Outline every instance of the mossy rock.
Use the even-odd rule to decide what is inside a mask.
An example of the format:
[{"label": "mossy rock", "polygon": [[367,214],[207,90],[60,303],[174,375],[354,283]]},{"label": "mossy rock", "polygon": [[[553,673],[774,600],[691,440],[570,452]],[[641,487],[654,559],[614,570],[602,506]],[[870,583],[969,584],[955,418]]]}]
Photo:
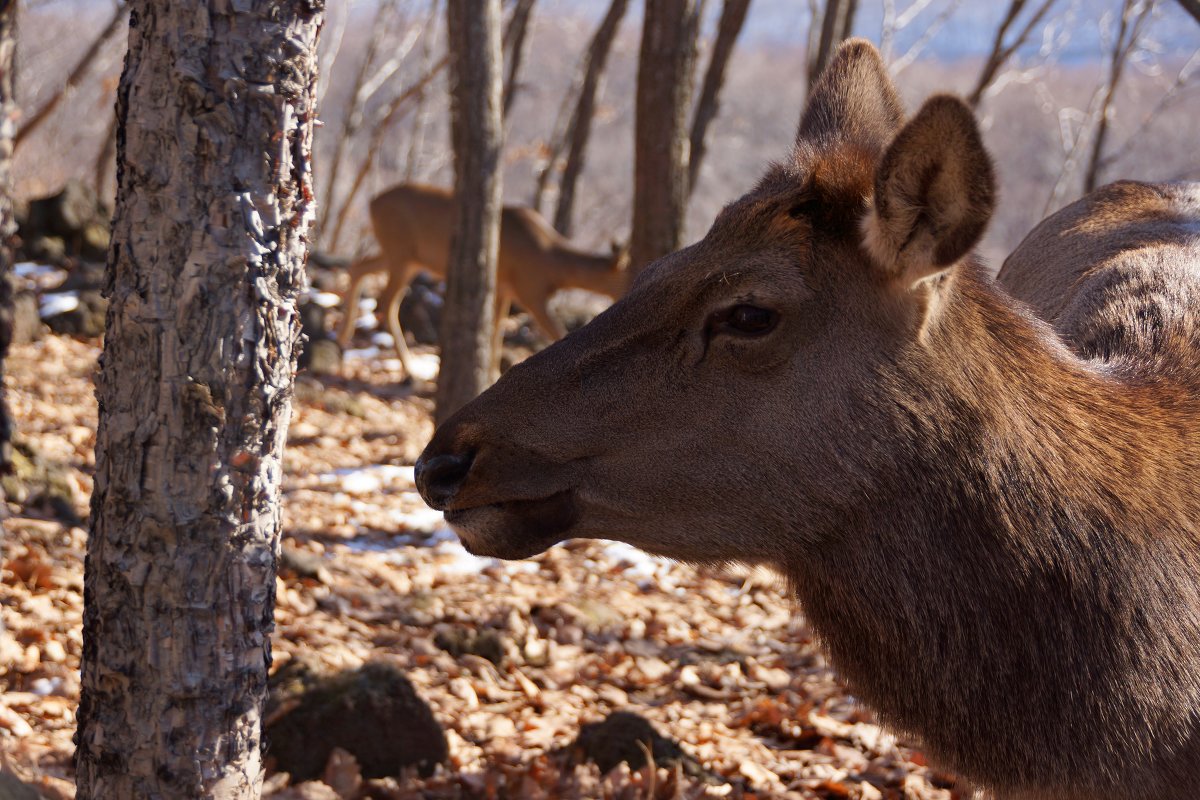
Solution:
[{"label": "mossy rock", "polygon": [[39,510],[67,524],[74,526],[82,525],[82,520],[75,510],[75,491],[64,466],[46,461],[27,441],[18,440],[13,442],[11,457],[12,467],[10,472],[0,477],[0,484],[7,499],[21,505],[28,510]]},{"label": "mossy rock", "polygon": [[44,321],[54,333],[61,335],[78,336],[86,338],[98,338],[104,334],[108,302],[98,291],[84,291],[79,293],[79,303],[75,308],[47,317]]},{"label": "mossy rock", "polygon": [[268,757],[274,760],[276,770],[289,773],[294,783],[319,778],[334,748],[339,747],[355,756],[365,778],[396,777],[405,767],[416,767],[422,775],[430,775],[437,764],[446,761],[448,750],[445,735],[429,707],[395,665],[379,662],[326,677],[305,662],[293,660],[279,669],[271,678],[265,734]]},{"label": "mossy rock", "polygon": [[456,658],[466,654],[472,654],[483,658],[499,666],[504,662],[507,648],[505,638],[501,632],[489,628],[478,632],[464,626],[454,626],[440,629],[434,635],[434,644]]},{"label": "mossy rock", "polygon": [[647,719],[633,712],[615,711],[602,721],[583,725],[575,741],[568,751],[573,759],[595,762],[601,773],[606,773],[624,761],[632,771],[646,766],[648,750],[656,766],[672,768],[678,763],[686,775],[708,783],[719,783],[724,781],[705,770],[674,741],[660,734]]}]

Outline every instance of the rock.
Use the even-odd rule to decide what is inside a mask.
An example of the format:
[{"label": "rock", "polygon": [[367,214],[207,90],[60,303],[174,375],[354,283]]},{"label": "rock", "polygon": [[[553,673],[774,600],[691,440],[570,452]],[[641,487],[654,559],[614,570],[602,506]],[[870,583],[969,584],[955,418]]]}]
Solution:
[{"label": "rock", "polygon": [[33,291],[14,291],[13,298],[13,315],[12,344],[24,344],[39,340],[44,335],[46,328],[40,317],[37,296]]},{"label": "rock", "polygon": [[595,762],[602,773],[606,773],[622,762],[626,762],[633,771],[646,765],[646,748],[650,751],[656,765],[670,767],[680,763],[685,774],[710,783],[721,782],[719,778],[707,772],[675,742],[659,734],[647,719],[637,714],[625,711],[616,711],[600,722],[583,725],[577,738],[568,751],[576,760],[581,759]]},{"label": "rock", "polygon": [[65,262],[67,254],[66,242],[61,237],[53,236],[35,236],[26,241],[20,252],[25,258],[42,263],[60,266]]},{"label": "rock", "polygon": [[[406,295],[402,301],[399,314],[402,328],[416,343],[433,345],[439,343],[439,333],[440,315],[443,301],[436,281],[426,274],[420,273],[413,280]],[[380,328],[386,330],[386,321],[380,318]],[[382,315],[386,309],[378,309],[377,313]]]},{"label": "rock", "polygon": [[0,771],[0,800],[41,800],[41,795],[34,787],[25,783],[8,771]]},{"label": "rock", "polygon": [[434,639],[435,645],[457,658],[465,654],[477,655],[499,666],[504,660],[507,648],[505,638],[500,632],[490,628],[477,632],[465,626],[448,626],[440,628],[435,634]]},{"label": "rock", "polygon": [[24,253],[26,257],[38,258],[34,251],[41,247],[56,247],[49,240],[57,238],[62,246],[62,251],[52,263],[58,263],[64,256],[77,256],[85,260],[103,262],[107,254],[111,213],[103,204],[89,185],[79,180],[69,180],[57,194],[30,201],[18,221],[20,239],[26,243]]},{"label": "rock", "polygon": [[95,338],[102,336],[104,332],[108,301],[97,291],[83,291],[78,294],[78,302],[73,308],[44,317],[44,321],[55,334]]},{"label": "rock", "polygon": [[41,511],[71,526],[80,526],[84,523],[75,510],[76,498],[75,489],[69,478],[69,471],[62,465],[50,463],[27,442],[19,439],[13,442],[12,453],[12,470],[0,478],[0,487],[8,500],[20,504],[26,509]]},{"label": "rock", "polygon": [[296,659],[280,668],[271,679],[265,731],[268,757],[274,760],[276,770],[289,773],[295,783],[320,778],[335,747],[354,755],[365,778],[399,776],[402,767],[416,766],[422,775],[429,775],[437,764],[446,761],[448,750],[445,735],[429,707],[395,665],[376,662],[328,677],[319,675],[311,665]]},{"label": "rock", "polygon": [[331,576],[325,565],[324,559],[319,555],[285,545],[282,548],[279,566],[280,572],[289,572],[300,578],[315,580],[327,584],[331,582]]},{"label": "rock", "polygon": [[103,289],[106,277],[106,264],[99,262],[82,261],[73,263],[70,267],[66,278],[57,291],[91,291],[98,292]]},{"label": "rock", "polygon": [[340,373],[342,359],[341,349],[335,341],[325,338],[305,342],[298,357],[298,368],[303,369],[314,375],[331,375]]}]

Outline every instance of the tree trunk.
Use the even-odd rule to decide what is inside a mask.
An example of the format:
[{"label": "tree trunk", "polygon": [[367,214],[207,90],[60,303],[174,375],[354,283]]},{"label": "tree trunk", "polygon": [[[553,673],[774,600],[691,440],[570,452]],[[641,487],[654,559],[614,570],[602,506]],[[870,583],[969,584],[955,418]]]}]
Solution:
[{"label": "tree trunk", "polygon": [[705,140],[709,126],[719,111],[719,95],[723,85],[727,66],[748,11],[750,0],[725,0],[718,27],[717,35],[693,118],[690,140],[689,174],[688,178],[689,196],[698,181],[700,167],[705,153]]},{"label": "tree trunk", "polygon": [[[13,302],[11,276],[13,261],[13,237],[17,231],[12,198],[11,163],[14,146],[14,123],[18,112],[14,96],[14,75],[18,0],[0,0],[0,474],[11,470],[11,443],[13,427],[4,381],[4,363],[12,340],[13,318]],[[0,504],[5,499],[0,489]]]},{"label": "tree trunk", "polygon": [[689,145],[686,120],[692,87],[692,68],[695,58],[695,9],[693,0],[647,0],[640,53],[636,100],[634,202],[630,252],[630,267],[639,271],[656,259],[679,248],[683,234],[687,195],[687,169]]},{"label": "tree trunk", "polygon": [[84,643],[76,757],[78,797],[83,798],[257,798],[261,790],[261,713],[266,694],[279,538],[279,488],[300,325],[296,305],[314,210],[311,153],[321,3],[310,0],[252,0],[198,5],[139,0],[132,4],[129,48],[118,92],[118,186],[106,290],[110,300],[104,350],[96,383],[99,413],[92,515],[85,569]]},{"label": "tree trunk", "polygon": [[560,182],[560,189],[553,226],[566,237],[571,235],[573,207],[578,179],[582,172],[595,109],[596,100],[612,44],[628,5],[628,0],[612,0],[607,13],[593,36],[585,57],[584,77],[568,129],[570,146]]},{"label": "tree trunk", "polygon": [[507,31],[509,42],[508,47],[507,72],[503,87],[502,118],[506,120],[515,101],[519,86],[518,79],[525,53],[530,20],[535,0],[517,0]]},{"label": "tree trunk", "polygon": [[840,43],[851,35],[857,8],[857,0],[826,0],[821,20],[821,26],[816,52],[809,54],[808,83],[810,88],[814,85]]},{"label": "tree trunk", "polygon": [[456,223],[446,278],[446,293],[440,328],[441,365],[437,388],[436,415],[439,423],[486,388],[491,379],[501,189],[500,155],[502,146],[500,0],[449,0],[447,7],[447,32],[452,64],[452,139],[455,161]]}]

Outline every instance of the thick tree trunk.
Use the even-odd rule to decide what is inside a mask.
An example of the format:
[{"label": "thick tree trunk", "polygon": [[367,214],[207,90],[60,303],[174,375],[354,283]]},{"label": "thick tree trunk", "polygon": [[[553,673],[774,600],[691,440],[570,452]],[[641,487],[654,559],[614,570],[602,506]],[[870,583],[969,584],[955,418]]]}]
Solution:
[{"label": "thick tree trunk", "polygon": [[311,163],[317,39],[322,17],[320,0],[252,0],[182,5],[164,0],[132,2],[129,49],[118,93],[118,189],[106,292],[111,301],[96,391],[100,410],[91,525],[85,569],[84,641],[76,759],[79,798],[252,798],[261,791],[261,711],[266,692],[279,538],[279,484],[300,325],[296,310],[314,207]]},{"label": "thick tree trunk", "polygon": [[452,64],[452,136],[455,158],[457,217],[446,277],[446,294],[440,329],[441,365],[437,388],[436,415],[439,423],[484,390],[492,378],[492,343],[495,315],[496,274],[501,203],[500,155],[502,146],[500,0],[449,0],[447,4],[448,40]]},{"label": "thick tree trunk", "polygon": [[612,0],[607,13],[593,36],[585,57],[584,77],[567,133],[570,142],[570,146],[560,182],[560,189],[553,226],[566,237],[571,235],[573,208],[578,179],[582,172],[594,114],[596,100],[612,44],[628,5],[628,0]]},{"label": "thick tree trunk", "polygon": [[634,203],[630,251],[630,267],[639,271],[657,258],[678,249],[682,242],[687,196],[688,153],[687,114],[691,95],[693,67],[696,51],[695,6],[693,0],[647,0],[640,53],[636,101]]},{"label": "thick tree trunk", "polygon": [[705,140],[709,126],[719,111],[719,95],[724,82],[727,66],[748,11],[750,0],[725,0],[718,26],[717,34],[694,115],[691,129],[688,186],[689,196],[698,181],[700,167],[705,153]]},{"label": "thick tree trunk", "polygon": [[[4,364],[12,339],[13,317],[13,301],[11,279],[11,270],[13,263],[13,238],[17,228],[14,215],[10,169],[14,144],[14,127],[17,111],[14,95],[14,75],[18,0],[0,0],[0,472],[8,472],[11,468],[11,444],[13,426],[4,385]],[[0,504],[5,499],[0,489]]]}]

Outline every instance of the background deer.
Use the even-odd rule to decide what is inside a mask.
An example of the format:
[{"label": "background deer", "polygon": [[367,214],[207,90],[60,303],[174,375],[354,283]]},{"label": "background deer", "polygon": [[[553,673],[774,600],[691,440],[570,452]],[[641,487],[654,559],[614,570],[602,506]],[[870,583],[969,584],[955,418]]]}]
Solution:
[{"label": "background deer", "polygon": [[869,43],[854,40],[843,47],[811,93],[791,156],[718,216],[704,240],[651,264],[623,299],[579,331],[521,364],[440,427],[417,465],[417,486],[475,553],[520,559],[571,536],[616,539],[686,562],[767,564],[781,571],[852,689],[897,728],[918,735],[931,755],[1004,798],[1194,798],[1200,776],[1200,187],[1116,184],[1044,221],[1009,260],[998,285],[970,254],[994,209],[993,172],[971,112],[955,97],[933,97],[907,124],[885,67]]},{"label": "background deer", "polygon": [[[371,199],[370,214],[373,231],[382,253],[356,261],[349,267],[350,283],[342,301],[346,313],[337,339],[340,347],[347,348],[353,335],[362,281],[371,274],[387,270],[389,280],[378,303],[406,374],[412,376],[410,356],[399,320],[399,308],[403,293],[417,272],[423,270],[440,279],[445,275],[455,215],[453,195],[444,189],[414,185],[399,185]],[[532,209],[507,205],[502,212],[497,274],[496,319],[493,354],[498,365],[503,323],[514,300],[527,310],[545,335],[555,341],[566,334],[562,324],[551,315],[546,304],[554,293],[564,288],[579,288],[616,298],[623,294],[628,278],[621,254],[595,255],[575,248]]]}]

